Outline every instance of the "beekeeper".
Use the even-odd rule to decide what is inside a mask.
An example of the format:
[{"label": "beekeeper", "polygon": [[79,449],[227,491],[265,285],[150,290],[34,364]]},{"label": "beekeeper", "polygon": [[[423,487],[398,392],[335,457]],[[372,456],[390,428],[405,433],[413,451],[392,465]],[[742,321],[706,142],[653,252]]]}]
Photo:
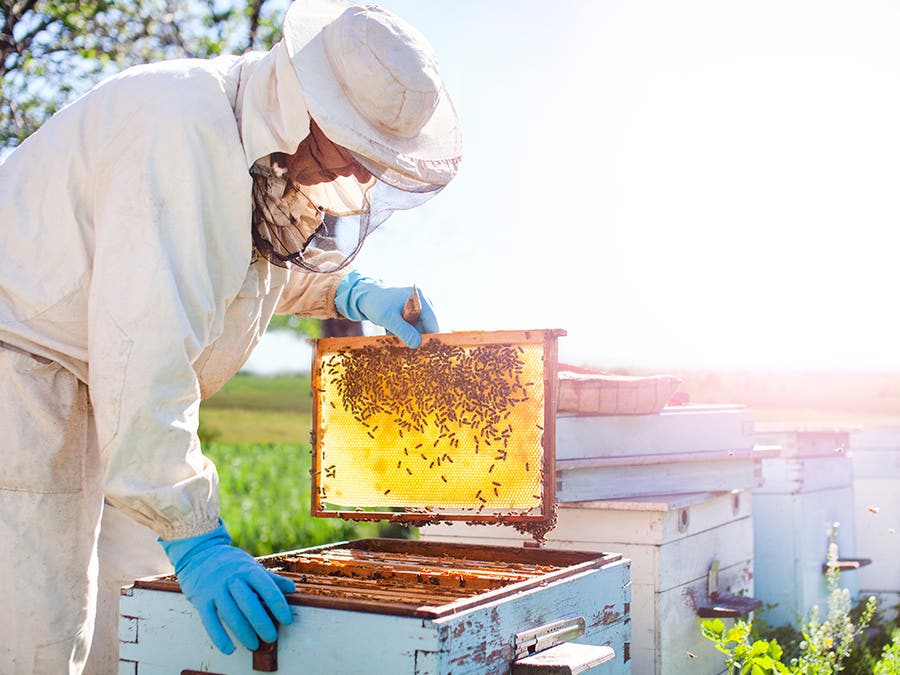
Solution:
[{"label": "beekeeper", "polygon": [[251,649],[276,637],[276,623],[291,623],[284,595],[294,584],[269,572],[232,544],[219,514],[216,467],[202,454],[197,435],[199,405],[240,369],[274,313],[372,320],[414,347],[438,325],[427,301],[416,327],[400,318],[411,289],[387,287],[347,267],[366,236],[393,211],[419,205],[438,192],[456,173],[462,151],[458,123],[429,45],[417,31],[388,11],[331,0],[296,0],[287,11],[283,40],[268,52],[204,60],[182,60],[130,69],[102,83],[48,121],[0,166],[0,429],[4,438],[0,476],[0,673],[116,672],[118,587],[139,576],[174,570],[215,645],[228,654],[238,641]]}]

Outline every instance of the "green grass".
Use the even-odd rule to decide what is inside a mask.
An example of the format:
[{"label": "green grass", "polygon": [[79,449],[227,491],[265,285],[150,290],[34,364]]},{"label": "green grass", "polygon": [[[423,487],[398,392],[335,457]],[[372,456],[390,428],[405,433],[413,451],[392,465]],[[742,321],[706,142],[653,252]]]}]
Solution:
[{"label": "green grass", "polygon": [[309,411],[282,411],[208,408],[204,405],[201,409],[201,438],[207,441],[246,444],[271,443],[305,443],[309,441],[311,425],[311,415]]},{"label": "green grass", "polygon": [[262,377],[244,374],[238,374],[225,384],[220,391],[203,403],[203,409],[231,409],[310,412],[311,407],[311,390],[308,376],[290,376]]},{"label": "green grass", "polygon": [[268,443],[240,444],[211,442],[206,444],[205,453],[216,463],[220,478],[221,515],[237,545],[256,556],[344,540],[386,535],[384,526],[377,524],[357,524],[334,518],[310,518],[310,457],[308,444],[290,443]]},{"label": "green grass", "polygon": [[215,395],[201,404],[201,438],[206,441],[217,441],[227,443],[264,443],[271,442],[304,443],[309,440],[311,424],[311,392],[308,376],[292,376],[262,377],[240,374],[234,377]]},{"label": "green grass", "polygon": [[346,522],[336,518],[312,518],[310,514],[311,489],[310,462],[311,395],[308,376],[263,377],[237,375],[222,390],[201,405],[200,434],[205,454],[215,462],[219,472],[221,515],[237,545],[255,556],[345,540],[379,536],[408,537],[415,535],[415,531],[394,525]]}]

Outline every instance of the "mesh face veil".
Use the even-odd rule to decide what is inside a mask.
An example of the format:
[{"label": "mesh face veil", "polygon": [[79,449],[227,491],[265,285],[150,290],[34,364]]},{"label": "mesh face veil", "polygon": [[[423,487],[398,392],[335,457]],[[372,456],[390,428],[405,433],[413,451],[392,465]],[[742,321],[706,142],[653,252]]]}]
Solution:
[{"label": "mesh face veil", "polygon": [[445,186],[425,183],[399,174],[351,152],[352,158],[369,172],[355,172],[348,175],[332,175],[331,180],[306,186],[291,179],[282,155],[274,154],[256,162],[251,168],[253,205],[252,220],[253,241],[258,252],[273,264],[286,268],[290,264],[312,272],[334,272],[347,266],[359,251],[365,239],[395,211],[413,208],[425,203]]}]

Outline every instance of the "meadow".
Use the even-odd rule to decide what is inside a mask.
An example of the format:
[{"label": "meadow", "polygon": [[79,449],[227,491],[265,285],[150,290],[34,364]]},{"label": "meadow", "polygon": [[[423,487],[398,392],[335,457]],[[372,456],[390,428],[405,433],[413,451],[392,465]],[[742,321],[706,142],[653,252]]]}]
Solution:
[{"label": "meadow", "polygon": [[389,524],[357,524],[334,518],[310,518],[310,449],[311,395],[308,377],[256,377],[242,374],[235,377],[201,406],[201,438],[204,442],[204,452],[217,464],[220,480],[221,513],[236,544],[254,555],[261,555],[350,539],[378,536],[413,537],[416,531]]}]

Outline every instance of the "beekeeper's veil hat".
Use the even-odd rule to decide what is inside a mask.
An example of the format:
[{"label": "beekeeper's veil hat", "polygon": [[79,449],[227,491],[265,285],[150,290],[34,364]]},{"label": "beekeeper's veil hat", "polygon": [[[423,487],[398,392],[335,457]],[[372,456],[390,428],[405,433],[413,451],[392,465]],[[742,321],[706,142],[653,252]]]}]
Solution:
[{"label": "beekeeper's veil hat", "polygon": [[442,82],[432,48],[421,33],[393,13],[373,5],[355,6],[339,0],[295,0],[288,9],[283,26],[284,39],[307,103],[309,113],[330,140],[350,151],[358,161],[384,182],[407,191],[420,192],[446,185],[456,174],[461,157],[461,136],[456,112]]},{"label": "beekeeper's veil hat", "polygon": [[404,20],[374,5],[354,6],[340,0],[295,0],[288,9],[283,26],[284,45],[304,98],[309,117],[330,142],[342,147],[373,176],[368,180],[360,180],[357,172],[308,186],[277,174],[271,159],[256,162],[251,171],[254,175],[253,239],[258,251],[276,265],[294,264],[310,271],[325,272],[342,269],[355,257],[365,238],[395,211],[417,207],[438,193],[456,175],[461,157],[461,137],[456,112],[442,82],[434,53],[425,38]]}]

